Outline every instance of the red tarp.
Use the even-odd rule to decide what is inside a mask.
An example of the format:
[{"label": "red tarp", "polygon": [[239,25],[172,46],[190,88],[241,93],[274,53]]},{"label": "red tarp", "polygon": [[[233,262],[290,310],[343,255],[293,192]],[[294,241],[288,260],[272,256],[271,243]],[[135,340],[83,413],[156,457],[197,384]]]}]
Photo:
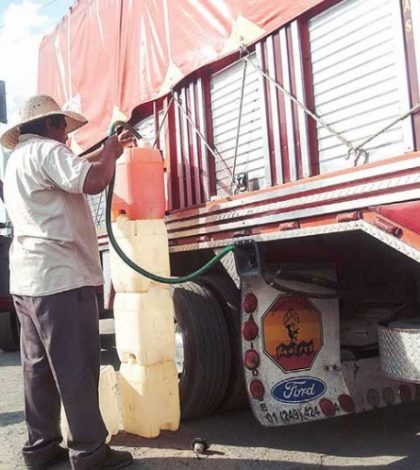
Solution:
[{"label": "red tarp", "polygon": [[171,86],[190,73],[203,65],[213,62],[238,48],[238,41],[232,41],[232,32],[236,30],[245,38],[245,43],[251,43],[258,37],[268,34],[324,0],[79,0],[51,34],[44,38],[40,47],[38,79],[38,92],[51,95],[62,105],[70,102],[71,109],[83,113],[90,123],[75,133],[74,139],[81,148],[86,149],[105,137],[111,121],[117,117],[116,109],[128,117],[136,106],[168,93]]}]

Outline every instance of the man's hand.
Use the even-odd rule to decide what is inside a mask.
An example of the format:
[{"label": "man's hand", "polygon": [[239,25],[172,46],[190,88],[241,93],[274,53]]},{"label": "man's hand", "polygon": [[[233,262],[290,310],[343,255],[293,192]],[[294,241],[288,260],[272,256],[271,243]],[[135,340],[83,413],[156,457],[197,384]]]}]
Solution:
[{"label": "man's hand", "polygon": [[125,129],[118,135],[113,135],[108,138],[101,149],[99,149],[89,156],[86,157],[93,163],[89,170],[84,183],[83,192],[89,194],[97,194],[105,189],[111,180],[115,167],[115,161],[123,152],[124,148],[138,146],[134,136],[130,131]]},{"label": "man's hand", "polygon": [[137,142],[135,136],[128,129],[124,129],[121,133],[118,134],[118,141],[122,147],[127,148],[131,147],[135,147],[137,146]]},{"label": "man's hand", "polygon": [[123,152],[123,147],[120,143],[119,141],[119,137],[115,135],[112,135],[105,141],[104,146],[102,151],[106,156],[106,158],[112,158],[117,159]]}]

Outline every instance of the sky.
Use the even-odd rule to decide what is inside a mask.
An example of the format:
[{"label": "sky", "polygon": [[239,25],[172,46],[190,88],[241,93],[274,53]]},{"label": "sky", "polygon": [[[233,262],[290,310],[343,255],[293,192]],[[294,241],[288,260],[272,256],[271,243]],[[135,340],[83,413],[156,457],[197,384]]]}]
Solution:
[{"label": "sky", "polygon": [[[55,28],[55,26],[65,15],[69,9],[77,0],[0,0],[0,79],[6,82],[6,96],[8,119],[8,123],[11,124],[17,121],[20,103],[26,98],[36,93],[38,50],[41,39]],[[7,155],[0,145],[0,180],[3,177],[7,160]],[[0,223],[7,219],[4,205],[0,199]],[[0,134],[6,128],[5,124],[0,123]]]},{"label": "sky", "polygon": [[[68,8],[74,4],[77,0],[0,0],[0,80],[4,80],[6,84],[8,121],[12,123],[17,120],[19,105],[26,98],[36,93],[38,50],[41,39],[54,29],[55,25],[66,15]],[[5,126],[0,123],[0,133]]]}]

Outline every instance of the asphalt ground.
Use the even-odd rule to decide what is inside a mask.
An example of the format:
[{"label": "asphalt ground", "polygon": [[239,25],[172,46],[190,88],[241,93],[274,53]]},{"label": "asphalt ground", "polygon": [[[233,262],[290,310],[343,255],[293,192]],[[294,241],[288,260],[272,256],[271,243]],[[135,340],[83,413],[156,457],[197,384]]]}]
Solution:
[{"label": "asphalt ground", "polygon": [[[317,470],[321,469],[362,470],[420,470],[420,404],[411,404],[371,412],[363,414],[292,426],[275,428],[264,428],[257,423],[250,410],[217,415],[203,419],[185,420],[177,432],[164,432],[157,439],[145,439],[120,431],[112,440],[111,445],[117,448],[132,451],[135,460],[132,469],[219,469],[223,470],[244,469]],[[24,469],[20,452],[26,433],[24,420],[22,379],[19,353],[0,353],[0,470]],[[105,338],[101,362],[118,368],[118,359],[111,342]],[[200,459],[191,451],[191,441],[196,437],[203,437],[211,444],[208,453]],[[70,469],[69,464],[53,467],[57,470]]]}]

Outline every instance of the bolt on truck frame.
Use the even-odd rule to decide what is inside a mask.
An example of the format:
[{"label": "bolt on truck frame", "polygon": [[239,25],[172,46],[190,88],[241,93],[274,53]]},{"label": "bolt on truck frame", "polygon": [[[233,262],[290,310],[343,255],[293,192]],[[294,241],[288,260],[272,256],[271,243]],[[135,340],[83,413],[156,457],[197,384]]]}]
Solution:
[{"label": "bolt on truck frame", "polygon": [[[259,423],[269,426],[306,422],[416,400],[419,365],[420,236],[420,4],[406,0],[318,0],[167,1],[79,0],[40,47],[38,92],[51,94],[61,103],[86,115],[91,122],[71,136],[71,145],[78,151],[92,148],[105,138],[111,121],[125,118],[162,151],[166,167],[167,221],[173,275],[184,275],[203,264],[221,247],[237,242],[236,260],[228,256],[206,276],[175,288],[178,360],[183,417],[191,417],[242,406],[248,400]],[[103,291],[108,307],[112,304],[107,238],[104,229],[104,194],[91,199],[107,282]]]}]

